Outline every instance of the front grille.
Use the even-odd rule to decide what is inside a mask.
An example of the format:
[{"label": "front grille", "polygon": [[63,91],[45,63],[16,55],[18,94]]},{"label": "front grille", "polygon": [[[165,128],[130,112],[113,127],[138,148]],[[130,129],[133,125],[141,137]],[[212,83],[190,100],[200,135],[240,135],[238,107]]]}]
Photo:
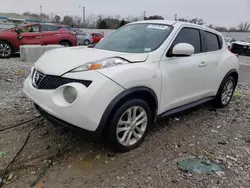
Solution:
[{"label": "front grille", "polygon": [[34,70],[32,77],[32,83],[35,88],[40,89],[55,89],[63,85],[70,83],[77,82],[75,83],[80,83],[86,86],[87,88],[92,82],[93,81],[86,80],[82,80],[66,78],[60,76],[48,75],[42,73],[36,70]]}]

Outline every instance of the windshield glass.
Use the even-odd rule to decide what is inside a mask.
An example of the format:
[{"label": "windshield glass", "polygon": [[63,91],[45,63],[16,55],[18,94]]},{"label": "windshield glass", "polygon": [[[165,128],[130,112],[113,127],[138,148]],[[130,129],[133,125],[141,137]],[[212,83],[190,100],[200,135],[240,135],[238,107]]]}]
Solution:
[{"label": "windshield glass", "polygon": [[230,38],[225,38],[225,42],[229,42],[230,40]]},{"label": "windshield glass", "polygon": [[172,30],[172,26],[168,25],[158,24],[150,24],[146,23],[148,24],[135,24],[127,25],[122,27],[112,34],[107,37],[95,46],[95,48],[100,49],[112,51],[124,52],[131,53],[141,53],[150,52],[156,50],[165,40],[168,37]]}]

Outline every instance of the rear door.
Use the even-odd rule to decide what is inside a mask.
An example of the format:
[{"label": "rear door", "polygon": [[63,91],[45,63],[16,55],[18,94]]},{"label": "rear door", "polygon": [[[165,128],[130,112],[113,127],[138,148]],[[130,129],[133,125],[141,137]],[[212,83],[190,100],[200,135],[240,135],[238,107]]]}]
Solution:
[{"label": "rear door", "polygon": [[213,94],[214,96],[214,84],[218,82],[216,78],[216,75],[221,74],[217,71],[219,71],[219,64],[221,57],[222,59],[223,51],[223,41],[222,37],[214,33],[202,30],[203,40],[205,44],[206,58],[207,59],[206,63],[206,67],[207,71],[204,73],[205,83],[207,87],[208,91],[208,95],[212,96]]},{"label": "rear door", "polygon": [[59,26],[51,25],[47,25],[43,24],[45,25],[41,25],[42,35],[42,43],[43,45],[54,44],[59,44],[61,38],[61,34],[62,34],[60,31],[61,27]]},{"label": "rear door", "polygon": [[41,43],[42,34],[40,30],[40,25],[32,25],[30,26],[22,27],[21,29],[22,31],[18,37],[19,41],[19,44],[22,45],[40,45]]}]

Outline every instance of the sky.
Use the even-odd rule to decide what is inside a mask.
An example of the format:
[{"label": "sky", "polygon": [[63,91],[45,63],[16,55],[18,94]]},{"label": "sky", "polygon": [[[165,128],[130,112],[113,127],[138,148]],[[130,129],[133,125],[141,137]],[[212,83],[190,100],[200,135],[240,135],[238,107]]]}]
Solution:
[{"label": "sky", "polygon": [[122,17],[127,17],[128,15],[135,16],[139,16],[143,15],[143,11],[146,11],[146,16],[158,14],[162,16],[166,19],[174,20],[174,14],[177,13],[179,18],[191,18],[196,17],[203,18],[207,25],[211,24],[229,27],[238,25],[241,21],[246,21],[250,22],[250,0],[122,0],[89,0],[85,1],[81,0],[0,0],[0,12],[14,12],[21,13],[27,11],[37,13],[39,13],[40,9],[39,6],[41,5],[44,13],[49,14],[53,13],[62,16],[67,15],[82,15],[82,9],[78,6],[84,6],[86,10],[86,16],[92,14],[99,15],[97,14],[112,15],[118,14]]}]

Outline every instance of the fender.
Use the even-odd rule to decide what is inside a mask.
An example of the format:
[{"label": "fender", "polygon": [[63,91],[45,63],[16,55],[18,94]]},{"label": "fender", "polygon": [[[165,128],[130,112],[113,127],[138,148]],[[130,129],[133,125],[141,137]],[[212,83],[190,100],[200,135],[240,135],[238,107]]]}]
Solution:
[{"label": "fender", "polygon": [[98,136],[102,136],[101,135],[104,129],[105,128],[109,118],[117,104],[123,99],[124,99],[128,96],[134,93],[139,92],[146,92],[150,94],[154,99],[156,106],[154,117],[154,123],[155,123],[157,115],[158,104],[158,100],[156,95],[154,91],[151,89],[146,87],[140,86],[142,87],[136,87],[125,90],[122,92],[111,101],[106,109],[103,114],[98,127],[95,132]]},{"label": "fender", "polygon": [[[218,94],[219,90],[220,89],[223,82],[230,74],[235,73],[236,73],[239,78],[239,76],[238,71],[235,69],[230,70],[226,75],[225,75],[220,84],[217,90],[217,94],[216,95]],[[237,86],[238,80],[237,78],[235,88]]]}]

